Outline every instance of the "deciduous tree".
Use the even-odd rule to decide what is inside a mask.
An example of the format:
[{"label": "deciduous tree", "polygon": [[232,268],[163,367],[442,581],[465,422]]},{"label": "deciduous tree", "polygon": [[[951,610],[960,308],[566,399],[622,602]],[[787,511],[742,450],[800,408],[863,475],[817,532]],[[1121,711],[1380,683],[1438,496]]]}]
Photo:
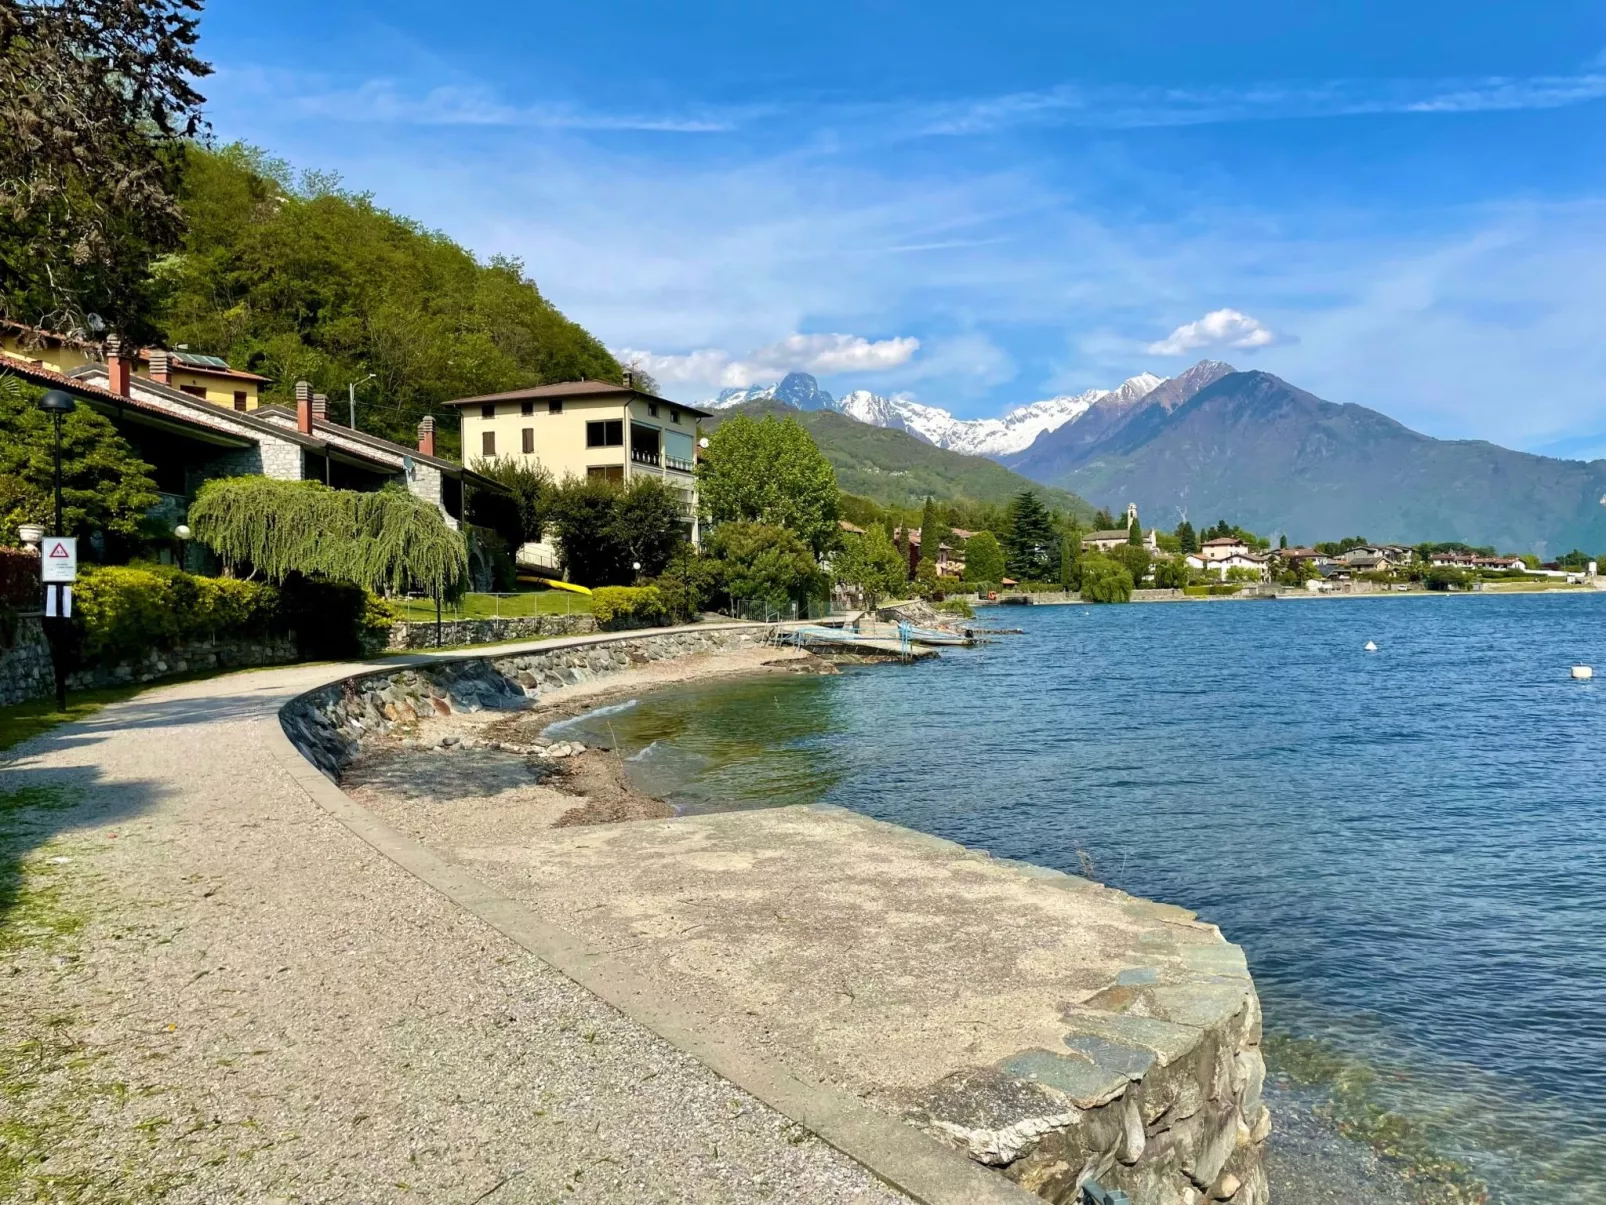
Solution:
[{"label": "deciduous tree", "polygon": [[965,553],[966,560],[965,579],[971,582],[997,584],[1005,574],[1005,561],[1003,552],[996,537],[989,531],[979,531],[966,542]]},{"label": "deciduous tree", "polygon": [[797,535],[817,557],[835,545],[838,535],[839,498],[834,470],[804,428],[794,420],[767,416],[758,421],[744,414],[722,422],[713,433],[698,465],[700,497],[709,517],[717,524],[734,521],[756,522],[783,527]]},{"label": "deciduous tree", "polygon": [[[874,608],[882,599],[896,596],[904,590],[907,579],[906,562],[896,547],[881,528],[871,528],[862,535],[850,534],[844,539],[842,548],[833,555],[831,562],[834,580],[861,592],[867,608]],[[996,540],[992,551],[997,555]]]}]

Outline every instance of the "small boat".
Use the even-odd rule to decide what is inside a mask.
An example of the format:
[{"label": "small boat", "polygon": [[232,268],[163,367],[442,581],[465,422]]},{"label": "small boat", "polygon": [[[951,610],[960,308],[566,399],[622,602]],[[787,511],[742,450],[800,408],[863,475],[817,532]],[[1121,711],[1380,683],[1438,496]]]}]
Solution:
[{"label": "small boat", "polygon": [[1369,639],[1363,647],[1364,651],[1370,652],[1374,652],[1378,651],[1378,646],[1372,641]]}]

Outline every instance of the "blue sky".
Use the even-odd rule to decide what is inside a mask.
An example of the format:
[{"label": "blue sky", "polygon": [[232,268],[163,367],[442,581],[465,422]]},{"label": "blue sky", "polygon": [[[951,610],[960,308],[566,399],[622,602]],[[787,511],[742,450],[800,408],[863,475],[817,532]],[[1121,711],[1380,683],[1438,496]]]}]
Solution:
[{"label": "blue sky", "polygon": [[252,141],[302,167],[339,171],[347,184],[485,254],[516,254],[552,300],[614,348],[640,355],[672,396],[690,400],[799,367],[830,388],[902,392],[968,417],[1150,371],[1168,375],[1205,356],[1274,372],[1330,400],[1371,405],[1424,432],[1569,455],[1606,455],[1606,8],[1597,3],[1090,4],[924,2],[471,4],[215,1],[203,22],[203,50],[218,69],[206,89],[216,137]]}]

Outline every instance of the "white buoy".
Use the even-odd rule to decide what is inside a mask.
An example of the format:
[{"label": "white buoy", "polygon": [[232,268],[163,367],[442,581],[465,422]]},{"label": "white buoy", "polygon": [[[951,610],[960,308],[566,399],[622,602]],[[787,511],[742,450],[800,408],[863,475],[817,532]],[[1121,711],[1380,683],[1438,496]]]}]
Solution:
[{"label": "white buoy", "polygon": [[1581,665],[1574,665],[1571,669],[1571,677],[1576,680],[1591,680],[1593,675],[1593,670],[1591,666]]},{"label": "white buoy", "polygon": [[1378,651],[1378,646],[1372,641],[1368,640],[1363,647],[1366,652],[1374,652]]}]

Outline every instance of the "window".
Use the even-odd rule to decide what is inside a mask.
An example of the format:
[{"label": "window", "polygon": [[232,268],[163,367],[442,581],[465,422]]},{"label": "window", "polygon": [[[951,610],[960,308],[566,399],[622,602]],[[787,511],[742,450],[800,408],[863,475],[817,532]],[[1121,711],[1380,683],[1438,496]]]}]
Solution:
[{"label": "window", "polygon": [[233,396],[233,407],[236,412],[245,412],[248,408],[248,394],[244,391],[234,391]]},{"label": "window", "polygon": [[181,385],[179,390],[191,396],[200,398],[204,400],[207,395],[206,389],[202,386],[188,385]]},{"label": "window", "polygon": [[624,466],[590,466],[587,470],[588,478],[598,478],[617,483],[623,483]]},{"label": "window", "polygon": [[523,401],[521,404],[521,415],[526,416],[531,416],[534,412],[534,405],[533,401]]},{"label": "window", "polygon": [[554,415],[563,413],[563,400],[555,400],[548,403],[548,413]]},{"label": "window", "polygon": [[496,404],[489,403],[482,404],[480,410],[482,418],[494,418],[496,415]]},{"label": "window", "polygon": [[658,417],[658,407],[656,403],[649,402],[648,407],[650,416],[654,417]]},{"label": "window", "polygon": [[533,428],[525,427],[522,431],[522,451],[526,454],[532,454],[535,450],[535,434]]},{"label": "window", "polygon": [[587,448],[598,447],[623,447],[623,420],[589,421],[586,425],[586,444]]},{"label": "window", "polygon": [[678,424],[681,422],[681,417],[679,412],[673,408],[670,409],[670,418],[673,423]]},{"label": "window", "polygon": [[482,455],[489,457],[496,455],[496,440],[495,433],[491,431],[487,431],[482,434]]}]

